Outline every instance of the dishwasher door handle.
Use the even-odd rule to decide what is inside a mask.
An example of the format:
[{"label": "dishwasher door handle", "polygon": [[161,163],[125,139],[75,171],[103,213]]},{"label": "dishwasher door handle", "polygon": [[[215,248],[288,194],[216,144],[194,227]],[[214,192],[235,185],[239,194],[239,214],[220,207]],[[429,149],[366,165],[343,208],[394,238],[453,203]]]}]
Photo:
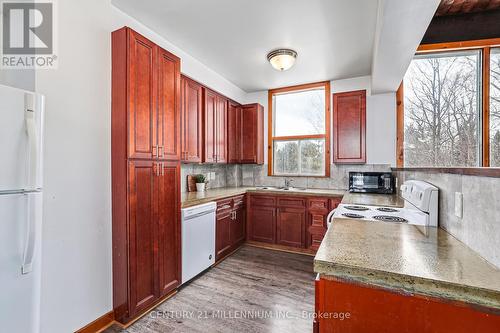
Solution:
[{"label": "dishwasher door handle", "polygon": [[203,216],[210,214],[215,213],[215,210],[209,210],[211,211],[206,211],[202,212],[192,215],[188,216],[184,216],[184,220],[189,220]]}]

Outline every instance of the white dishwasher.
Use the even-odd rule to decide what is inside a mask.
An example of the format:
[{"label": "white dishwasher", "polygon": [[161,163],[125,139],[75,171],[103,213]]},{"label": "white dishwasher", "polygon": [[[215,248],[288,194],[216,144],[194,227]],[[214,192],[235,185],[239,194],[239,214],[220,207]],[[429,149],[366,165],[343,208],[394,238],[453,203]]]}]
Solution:
[{"label": "white dishwasher", "polygon": [[182,236],[182,284],[187,282],[200,273],[215,263],[215,248],[216,202],[210,202],[208,203],[182,209],[182,228],[181,232]]}]

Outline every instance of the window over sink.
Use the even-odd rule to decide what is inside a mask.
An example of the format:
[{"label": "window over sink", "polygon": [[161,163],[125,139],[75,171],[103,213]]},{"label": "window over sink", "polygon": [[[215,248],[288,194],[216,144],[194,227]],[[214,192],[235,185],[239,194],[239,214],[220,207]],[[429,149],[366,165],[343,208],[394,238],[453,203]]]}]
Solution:
[{"label": "window over sink", "polygon": [[282,176],[314,176],[318,177],[329,176],[329,141],[329,103],[330,87],[328,82],[321,82],[312,84],[269,90],[269,149],[269,175]]}]

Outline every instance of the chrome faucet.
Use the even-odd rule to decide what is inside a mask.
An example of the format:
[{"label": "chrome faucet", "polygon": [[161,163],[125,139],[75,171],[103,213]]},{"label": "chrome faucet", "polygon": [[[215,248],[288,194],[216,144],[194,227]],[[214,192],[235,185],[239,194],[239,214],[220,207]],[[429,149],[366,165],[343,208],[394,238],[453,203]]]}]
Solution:
[{"label": "chrome faucet", "polygon": [[285,185],[284,187],[285,189],[289,189],[291,186],[294,180],[293,179],[285,178],[284,183],[285,181]]}]

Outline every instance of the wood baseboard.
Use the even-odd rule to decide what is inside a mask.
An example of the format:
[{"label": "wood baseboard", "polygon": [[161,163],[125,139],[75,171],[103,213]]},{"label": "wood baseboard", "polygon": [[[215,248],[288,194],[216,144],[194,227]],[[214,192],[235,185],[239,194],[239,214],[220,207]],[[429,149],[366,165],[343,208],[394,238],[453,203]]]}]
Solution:
[{"label": "wood baseboard", "polygon": [[109,327],[115,322],[114,319],[114,315],[113,311],[111,311],[98,318],[84,327],[76,331],[75,333],[98,333],[103,331]]},{"label": "wood baseboard", "polygon": [[245,245],[261,248],[278,251],[304,255],[315,256],[316,252],[316,251],[308,249],[297,248],[286,246],[281,245],[264,243],[260,242],[252,241],[247,240],[244,244]]}]

